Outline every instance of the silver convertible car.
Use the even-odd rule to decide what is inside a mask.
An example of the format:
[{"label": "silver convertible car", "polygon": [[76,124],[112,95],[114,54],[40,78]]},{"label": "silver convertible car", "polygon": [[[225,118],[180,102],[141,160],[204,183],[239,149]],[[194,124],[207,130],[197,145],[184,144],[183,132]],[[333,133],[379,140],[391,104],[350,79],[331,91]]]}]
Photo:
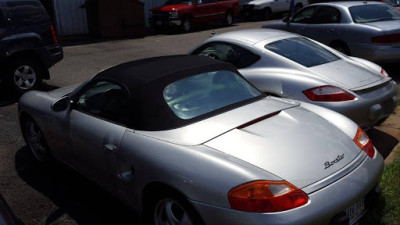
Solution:
[{"label": "silver convertible car", "polygon": [[345,2],[332,2],[312,4],[304,8],[298,12],[291,18],[289,24],[286,17],[283,22],[280,22],[266,24],[262,27],[285,30],[296,33],[313,39],[330,46],[348,55],[359,57],[376,62],[384,63],[393,62],[395,63],[400,61],[400,11],[393,7],[385,3],[373,1],[349,1]]},{"label": "silver convertible car", "polygon": [[208,56],[231,63],[238,69],[242,75],[261,91],[277,96],[289,98],[319,105],[341,113],[348,117],[365,129],[370,129],[375,125],[381,123],[390,116],[397,104],[397,85],[388,75],[383,68],[371,62],[358,58],[346,56],[320,43],[299,35],[278,30],[268,29],[255,29],[229,32],[212,37],[190,52],[191,54]]},{"label": "silver convertible car", "polygon": [[325,224],[347,221],[352,224],[363,215],[379,193],[379,183],[383,168],[383,158],[376,150],[367,135],[352,121],[333,111],[313,105],[264,95],[244,79],[232,65],[202,56],[167,56],[130,62],[106,69],[79,86],[66,87],[48,92],[32,91],[23,95],[19,103],[19,116],[22,131],[27,144],[38,160],[46,160],[51,156],[74,168],[112,192],[135,210],[144,212],[149,224],[162,225],[171,224],[208,225]]}]

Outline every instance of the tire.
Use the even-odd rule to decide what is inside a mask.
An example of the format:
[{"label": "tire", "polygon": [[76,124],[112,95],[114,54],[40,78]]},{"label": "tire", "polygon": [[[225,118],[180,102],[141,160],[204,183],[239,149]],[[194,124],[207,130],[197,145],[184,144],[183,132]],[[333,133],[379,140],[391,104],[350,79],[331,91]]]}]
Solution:
[{"label": "tire", "polygon": [[272,13],[271,9],[267,7],[268,8],[264,8],[263,12],[262,16],[263,14],[263,19],[266,20],[270,20],[272,17]]},{"label": "tire", "polygon": [[148,220],[149,224],[156,225],[167,225],[171,224],[184,225],[204,225],[204,224],[194,209],[187,200],[172,192],[160,191],[153,199],[149,205]]},{"label": "tire", "polygon": [[182,21],[181,28],[183,32],[188,32],[192,29],[192,25],[191,20],[189,17],[186,17],[182,19]]},{"label": "tire", "polygon": [[14,91],[18,93],[24,93],[31,90],[36,88],[42,84],[42,77],[43,77],[42,73],[43,69],[41,65],[36,60],[26,57],[22,57],[20,58],[15,58],[10,64],[7,69],[5,76],[5,80],[8,84],[10,88]]},{"label": "tire", "polygon": [[351,54],[349,49],[346,44],[342,43],[333,43],[335,44],[331,44],[330,47],[331,47],[338,51],[342,53],[350,56]]},{"label": "tire", "polygon": [[231,26],[233,23],[233,13],[230,11],[228,11],[225,18],[225,25],[227,26]]},{"label": "tire", "polygon": [[304,7],[300,4],[297,4],[295,7],[294,11],[295,13],[299,11],[299,10],[303,8]]},{"label": "tire", "polygon": [[41,162],[43,162],[48,161],[48,160],[50,156],[50,152],[47,143],[43,134],[36,122],[29,118],[23,124],[23,134],[28,147],[31,151],[36,159]]}]

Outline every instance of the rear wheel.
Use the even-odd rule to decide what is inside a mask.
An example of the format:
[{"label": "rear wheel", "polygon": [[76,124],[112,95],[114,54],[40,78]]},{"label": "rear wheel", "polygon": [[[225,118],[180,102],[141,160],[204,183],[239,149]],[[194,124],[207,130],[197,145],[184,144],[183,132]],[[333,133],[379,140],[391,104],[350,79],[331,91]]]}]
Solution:
[{"label": "rear wheel", "polygon": [[294,11],[294,12],[298,12],[301,8],[302,10],[302,8],[303,7],[300,3],[296,5]]},{"label": "rear wheel", "polygon": [[266,20],[270,20],[272,17],[272,13],[271,9],[267,7],[268,8],[264,8],[263,13],[263,19]]},{"label": "rear wheel", "polygon": [[346,44],[345,43],[337,42],[338,43],[334,43],[330,45],[331,47],[340,52],[347,55],[351,55],[350,51]]},{"label": "rear wheel", "polygon": [[150,204],[150,209],[151,214],[147,214],[152,218],[148,218],[153,225],[203,225],[203,223],[198,215],[188,201],[184,199],[175,193],[163,191],[154,197]]},{"label": "rear wheel", "polygon": [[36,122],[29,118],[26,121],[23,125],[23,130],[25,139],[27,143],[27,145],[32,152],[35,158],[39,161],[43,162],[48,160],[50,153],[49,154],[49,149],[42,132],[38,126]]},{"label": "rear wheel", "polygon": [[15,58],[10,64],[7,69],[5,76],[5,80],[10,86],[13,90],[19,93],[23,93],[29,91],[38,87],[42,82],[42,77],[43,77],[42,73],[43,69],[41,65],[35,60],[27,57],[20,58]]}]

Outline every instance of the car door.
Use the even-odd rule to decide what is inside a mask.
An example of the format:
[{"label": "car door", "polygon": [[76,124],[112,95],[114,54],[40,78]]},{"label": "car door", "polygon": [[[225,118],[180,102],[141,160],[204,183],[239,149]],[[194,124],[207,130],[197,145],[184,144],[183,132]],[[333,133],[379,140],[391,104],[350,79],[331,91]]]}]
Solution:
[{"label": "car door", "polygon": [[216,0],[197,0],[197,4],[195,8],[194,7],[193,17],[193,21],[196,23],[204,23],[214,21],[218,18],[218,12]]},{"label": "car door", "polygon": [[307,35],[311,28],[310,25],[314,22],[314,18],[318,10],[318,6],[311,6],[309,7],[303,8],[303,9],[296,13],[290,21],[290,23],[287,27],[286,29],[290,32],[296,33],[304,36],[308,36]]},{"label": "car door", "polygon": [[69,164],[102,185],[109,188],[115,188],[116,169],[120,144],[126,130],[130,123],[130,115],[129,92],[121,85],[108,81],[99,80],[92,82],[75,96],[69,116],[69,133],[71,153]]},{"label": "car door", "polygon": [[304,36],[317,40],[322,43],[329,44],[333,40],[339,39],[341,33],[340,30],[341,12],[337,9],[333,7],[329,6],[320,6],[314,17],[312,22],[308,26],[309,28]]}]

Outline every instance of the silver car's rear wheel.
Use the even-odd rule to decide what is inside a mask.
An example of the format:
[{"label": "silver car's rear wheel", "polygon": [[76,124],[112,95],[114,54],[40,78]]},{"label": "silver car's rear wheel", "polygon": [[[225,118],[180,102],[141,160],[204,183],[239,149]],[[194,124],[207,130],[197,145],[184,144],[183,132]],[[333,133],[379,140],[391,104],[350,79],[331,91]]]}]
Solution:
[{"label": "silver car's rear wheel", "polygon": [[204,225],[199,215],[193,207],[187,200],[186,198],[174,190],[163,186],[151,191],[146,194],[149,198],[145,198],[145,215],[147,222],[146,224],[157,225]]},{"label": "silver car's rear wheel", "polygon": [[49,155],[49,151],[42,132],[39,128],[37,124],[32,120],[28,120],[25,124],[24,129],[24,133],[27,144],[30,149],[37,160],[42,161],[42,162],[47,160]]},{"label": "silver car's rear wheel", "polygon": [[154,212],[154,224],[157,225],[192,225],[194,224],[189,215],[180,203],[172,199],[170,199],[166,198],[159,201],[156,206]]}]

